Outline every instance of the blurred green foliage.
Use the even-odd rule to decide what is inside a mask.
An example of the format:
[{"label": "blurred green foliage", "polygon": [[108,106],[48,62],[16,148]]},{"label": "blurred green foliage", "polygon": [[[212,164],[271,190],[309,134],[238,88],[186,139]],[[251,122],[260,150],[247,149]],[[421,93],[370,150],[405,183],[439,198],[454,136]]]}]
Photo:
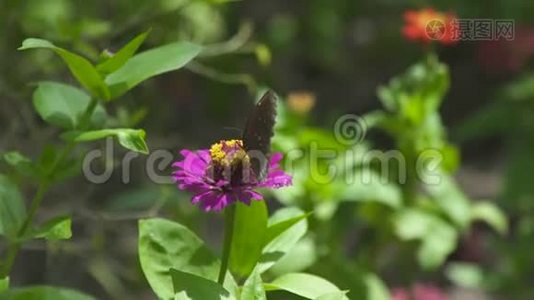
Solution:
[{"label": "blurred green foliage", "polygon": [[[46,267],[32,266],[20,259],[21,269],[0,281],[0,291],[9,285],[19,287],[35,282],[74,287],[103,299],[153,298],[144,276],[155,292],[173,294],[186,281],[190,287],[205,287],[200,270],[195,278],[177,270],[160,281],[157,267],[180,269],[181,257],[157,250],[191,239],[187,246],[214,247],[220,241],[219,218],[202,214],[189,203],[189,196],[170,186],[150,183],[143,169],[144,161],[135,161],[130,185],[122,185],[117,166],[109,184],[92,187],[79,177],[83,152],[106,146],[99,140],[112,135],[123,148],[143,153],[155,149],[198,148],[224,136],[239,136],[223,126],[241,126],[257,86],[268,85],[281,94],[273,150],[291,153],[285,159],[294,178],[294,186],[270,193],[269,209],[276,212],[269,218],[267,228],[282,234],[266,244],[251,246],[262,261],[257,269],[237,265],[245,280],[225,289],[233,291],[239,283],[242,297],[264,299],[263,281],[270,299],[293,299],[286,291],[312,298],[320,297],[294,281],[302,282],[302,271],[320,275],[333,283],[309,277],[309,283],[332,293],[323,299],[346,297],[353,299],[388,299],[390,287],[428,280],[442,286],[475,288],[507,298],[529,299],[533,296],[532,281],[533,214],[534,192],[529,175],[534,165],[534,124],[531,119],[534,79],[527,66],[513,81],[504,73],[501,80],[484,85],[470,77],[485,77],[473,71],[473,45],[437,51],[443,61],[403,41],[399,32],[403,10],[424,5],[410,1],[342,1],[309,0],[304,4],[257,1],[177,0],[138,1],[7,0],[0,2],[0,107],[1,160],[0,191],[0,231],[2,242],[44,238],[51,259],[65,258],[66,263]],[[498,156],[504,166],[502,187],[492,201],[473,199],[458,184],[454,174],[469,162],[461,162],[459,145],[475,148],[477,153],[496,153],[476,143],[497,138],[504,152]],[[486,1],[428,1],[423,4],[470,18],[512,18],[518,24],[533,18],[532,4],[521,1],[499,1],[489,6]],[[332,133],[336,119],[346,112],[365,112],[366,138],[353,145],[340,144]],[[46,200],[44,213],[26,235],[17,236],[29,213],[24,199],[39,191],[39,182],[58,183]],[[159,215],[181,223],[150,218],[142,227],[159,223],[156,233],[184,233],[184,239],[170,238],[150,244],[152,237],[141,230],[138,262],[136,220]],[[288,92],[305,87],[318,95],[314,105],[303,112],[290,103]],[[464,111],[466,121],[448,138],[446,126],[455,116],[446,115],[469,101],[477,112]],[[8,299],[30,299],[48,287],[24,287],[11,290]],[[388,156],[399,152],[405,159],[406,174],[399,171],[403,166],[369,156],[369,152]],[[47,291],[56,299],[87,299],[68,289]],[[61,144],[95,141],[81,146],[64,160]],[[337,155],[318,157],[316,166],[310,164],[315,149],[331,150]],[[466,259],[462,251],[472,246],[484,254]],[[181,71],[139,84],[154,75],[184,67]],[[85,114],[93,96],[112,101],[99,101],[89,115]],[[425,184],[425,176],[442,178],[438,184]],[[338,173],[331,181],[326,174],[333,165]],[[451,84],[463,86],[466,92],[449,91]],[[35,280],[27,275],[34,271],[47,274]],[[18,45],[25,49],[44,48],[48,50],[16,52]],[[482,235],[482,245],[471,246],[477,235]],[[77,259],[77,270],[72,270],[68,259]],[[490,226],[493,231],[481,230],[480,221]],[[418,173],[418,160],[428,172]],[[74,237],[69,241],[52,241],[71,237],[71,224]],[[101,161],[97,167],[102,168],[113,162]],[[485,158],[484,164],[494,164],[493,158]],[[303,222],[303,212],[312,212]],[[434,164],[437,152],[442,160]],[[201,242],[192,231],[205,239]],[[115,153],[116,161],[123,152]]]}]

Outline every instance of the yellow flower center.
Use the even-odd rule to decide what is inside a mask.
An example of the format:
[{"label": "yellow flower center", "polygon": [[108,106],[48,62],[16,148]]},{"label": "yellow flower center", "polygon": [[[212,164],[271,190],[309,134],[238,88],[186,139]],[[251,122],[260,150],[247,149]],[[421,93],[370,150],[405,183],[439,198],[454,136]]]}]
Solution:
[{"label": "yellow flower center", "polygon": [[243,144],[241,140],[233,139],[231,140],[222,140],[214,144],[210,148],[210,155],[213,163],[217,165],[225,166],[229,166],[243,161],[247,161],[248,157],[243,147]]}]

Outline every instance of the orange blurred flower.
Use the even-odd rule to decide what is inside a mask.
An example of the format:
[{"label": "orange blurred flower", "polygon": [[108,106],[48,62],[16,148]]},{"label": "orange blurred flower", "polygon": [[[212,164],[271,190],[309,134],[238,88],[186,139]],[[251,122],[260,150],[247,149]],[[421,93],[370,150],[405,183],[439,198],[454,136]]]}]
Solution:
[{"label": "orange blurred flower", "polygon": [[314,94],[308,91],[294,91],[289,94],[287,98],[288,107],[293,111],[299,114],[307,114],[314,106],[316,102],[316,98]]},{"label": "orange blurred flower", "polygon": [[458,28],[454,25],[455,15],[452,13],[448,13],[438,12],[431,8],[426,8],[418,11],[410,10],[405,12],[404,15],[405,24],[402,30],[403,35],[409,40],[422,42],[427,44],[433,41],[436,41],[446,45],[455,43],[458,39]]}]

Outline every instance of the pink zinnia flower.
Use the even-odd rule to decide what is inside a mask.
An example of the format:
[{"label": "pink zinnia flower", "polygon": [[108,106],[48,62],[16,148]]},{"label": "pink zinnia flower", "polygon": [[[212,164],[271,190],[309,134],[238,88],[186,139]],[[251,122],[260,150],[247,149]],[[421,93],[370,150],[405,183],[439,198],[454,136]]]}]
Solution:
[{"label": "pink zinnia flower", "polygon": [[252,170],[249,157],[244,149],[242,140],[224,140],[212,145],[210,149],[203,149],[195,151],[184,150],[180,152],[184,159],[174,163],[172,167],[178,167],[177,171],[173,172],[173,177],[179,189],[188,191],[195,194],[192,198],[193,205],[199,203],[205,211],[220,211],[237,200],[249,205],[252,200],[263,200],[262,195],[254,190],[258,188],[278,188],[292,184],[292,178],[278,167],[282,157],[282,153],[275,153],[269,158],[267,174],[263,180],[259,180]]}]

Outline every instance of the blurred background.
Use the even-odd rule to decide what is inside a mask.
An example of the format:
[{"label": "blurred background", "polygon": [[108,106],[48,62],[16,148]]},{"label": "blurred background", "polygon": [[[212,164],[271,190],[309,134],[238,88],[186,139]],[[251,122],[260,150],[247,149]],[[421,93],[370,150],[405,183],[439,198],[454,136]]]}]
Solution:
[{"label": "blurred background", "polygon": [[[310,231],[290,255],[271,270],[273,274],[296,270],[310,270],[351,291],[350,299],[373,299],[373,289],[386,289],[399,300],[412,290],[415,299],[533,299],[534,291],[534,187],[530,175],[534,165],[534,76],[532,72],[534,48],[534,2],[525,0],[491,1],[392,1],[308,0],[292,1],[156,0],[152,1],[0,0],[0,148],[2,152],[16,149],[31,157],[39,157],[40,149],[57,142],[57,129],[46,125],[33,110],[31,99],[37,81],[52,80],[76,84],[60,60],[47,51],[21,52],[16,51],[26,37],[41,37],[95,60],[103,49],[117,50],[136,35],[152,28],[142,50],[183,39],[210,46],[210,50],[182,70],[154,78],[113,103],[108,110],[114,124],[146,129],[150,149],[178,150],[203,148],[222,138],[237,138],[259,88],[269,86],[281,96],[282,122],[274,146],[280,151],[315,140],[326,147],[337,147],[331,131],[336,120],[346,113],[365,115],[383,109],[376,90],[425,57],[426,48],[402,35],[405,11],[430,7],[464,18],[515,20],[515,38],[510,41],[461,41],[455,45],[434,47],[440,61],[447,66],[451,82],[438,111],[443,123],[444,139],[455,148],[453,177],[469,204],[486,199],[504,211],[508,228],[501,235],[479,221],[456,233],[452,246],[434,245],[442,259],[429,267],[416,256],[418,244],[395,233],[397,207],[389,205],[404,193],[401,185],[343,188],[337,183],[315,185],[296,175],[296,186],[289,191],[281,190],[269,198],[270,208],[295,205],[314,213],[310,220]],[[189,195],[179,192],[172,184],[156,185],[147,178],[144,156],[133,160],[130,182],[124,185],[119,164],[108,183],[96,185],[79,176],[68,179],[47,194],[40,218],[66,211],[74,215],[72,240],[52,243],[30,243],[19,256],[11,282],[16,286],[47,283],[71,287],[95,295],[100,299],[155,299],[141,271],[137,258],[137,219],[159,215],[179,221],[207,239],[215,250],[220,242],[220,216],[203,213],[189,202]],[[395,149],[399,137],[371,127],[361,147],[368,149]],[[273,299],[294,299],[287,295],[272,293]],[[23,192],[30,195],[35,188],[28,184]],[[120,160],[122,149],[116,147],[115,157]],[[158,174],[170,174],[170,166]]]}]

